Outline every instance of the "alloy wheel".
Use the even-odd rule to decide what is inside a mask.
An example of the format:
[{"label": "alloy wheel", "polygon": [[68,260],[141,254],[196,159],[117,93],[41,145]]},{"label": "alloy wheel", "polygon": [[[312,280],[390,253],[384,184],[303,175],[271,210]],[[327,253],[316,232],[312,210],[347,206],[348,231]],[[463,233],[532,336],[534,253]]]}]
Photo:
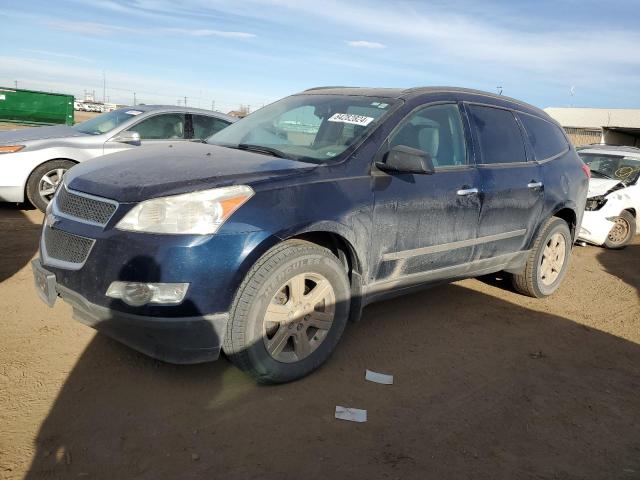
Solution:
[{"label": "alloy wheel", "polygon": [[546,244],[542,254],[539,270],[539,276],[542,283],[546,286],[552,285],[561,273],[565,261],[566,243],[564,236],[560,233],[555,233],[550,238]]},{"label": "alloy wheel", "polygon": [[67,170],[63,168],[56,168],[45,173],[40,180],[38,184],[38,193],[42,200],[47,203],[51,201],[55,192]]},{"label": "alloy wheel", "polygon": [[285,363],[291,363],[301,361],[315,351],[325,339],[333,323],[335,314],[335,292],[330,282],[322,275],[315,273],[302,273],[293,277],[278,289],[267,308],[263,323],[263,339],[267,352],[276,360]]}]

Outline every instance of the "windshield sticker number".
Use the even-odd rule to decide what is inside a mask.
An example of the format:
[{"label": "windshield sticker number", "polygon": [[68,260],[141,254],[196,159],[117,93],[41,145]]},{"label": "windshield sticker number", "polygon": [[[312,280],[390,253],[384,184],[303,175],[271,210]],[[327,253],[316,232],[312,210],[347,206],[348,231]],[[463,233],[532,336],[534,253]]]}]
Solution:
[{"label": "windshield sticker number", "polygon": [[350,124],[362,126],[366,126],[370,124],[374,119],[373,117],[369,117],[360,115],[349,114],[343,113],[336,113],[327,120],[333,122],[337,122]]},{"label": "windshield sticker number", "polygon": [[131,115],[138,115],[142,113],[142,111],[134,110],[133,110],[126,111],[126,114]]}]

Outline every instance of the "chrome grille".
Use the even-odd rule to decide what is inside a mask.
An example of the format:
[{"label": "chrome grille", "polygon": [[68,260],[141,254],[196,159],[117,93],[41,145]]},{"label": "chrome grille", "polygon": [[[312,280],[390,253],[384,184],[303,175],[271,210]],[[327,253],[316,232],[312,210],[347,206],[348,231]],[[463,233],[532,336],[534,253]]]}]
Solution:
[{"label": "chrome grille", "polygon": [[95,240],[76,235],[60,230],[45,226],[43,234],[46,257],[61,262],[76,264],[83,264],[89,254]]},{"label": "chrome grille", "polygon": [[87,221],[103,225],[107,223],[117,208],[116,204],[103,201],[83,195],[76,194],[68,191],[64,185],[63,185],[55,198],[57,209],[60,213]]}]

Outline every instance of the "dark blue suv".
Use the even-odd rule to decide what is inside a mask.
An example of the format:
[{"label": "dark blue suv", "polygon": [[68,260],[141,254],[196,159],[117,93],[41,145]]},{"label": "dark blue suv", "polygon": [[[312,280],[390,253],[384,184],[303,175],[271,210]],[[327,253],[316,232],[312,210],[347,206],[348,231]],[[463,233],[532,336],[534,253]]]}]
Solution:
[{"label": "dark blue suv", "polygon": [[47,212],[42,233],[40,258],[32,263],[39,295],[52,306],[58,296],[72,305],[75,318],[153,357],[180,364],[215,360],[222,350],[236,365],[263,382],[285,382],[304,376],[324,362],[337,344],[349,319],[358,320],[365,304],[439,282],[504,271],[512,278],[516,291],[540,298],[556,291],[566,272],[573,241],[584,211],[589,173],[557,123],[541,110],[516,100],[479,91],[451,88],[378,89],[315,88],[266,106],[201,143],[179,143],[114,154],[76,166],[68,172]]}]

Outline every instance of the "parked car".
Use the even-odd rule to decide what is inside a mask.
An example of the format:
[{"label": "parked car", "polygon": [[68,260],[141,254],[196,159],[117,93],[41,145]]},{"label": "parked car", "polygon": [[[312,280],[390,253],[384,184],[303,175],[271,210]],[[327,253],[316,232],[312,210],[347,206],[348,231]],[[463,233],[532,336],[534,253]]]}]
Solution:
[{"label": "parked car", "polygon": [[221,113],[204,110],[167,106],[137,106],[112,111],[73,126],[53,126],[0,132],[0,155],[3,165],[3,172],[0,178],[0,201],[19,203],[28,200],[43,212],[66,171],[77,163],[106,154],[133,148],[142,145],[153,145],[195,140],[200,141],[237,120]]},{"label": "parked car", "polygon": [[613,249],[623,248],[631,242],[636,234],[640,233],[640,148],[621,146],[599,145],[592,145],[577,149],[583,161],[589,166],[592,176],[590,181],[586,209],[578,236],[579,240]]},{"label": "parked car", "polygon": [[58,296],[73,306],[75,318],[153,357],[180,364],[215,360],[222,349],[236,365],[263,382],[284,382],[302,377],[324,363],[338,342],[349,319],[358,320],[365,304],[436,283],[502,271],[511,274],[517,291],[537,298],[553,294],[565,276],[577,225],[581,223],[588,183],[588,172],[557,123],[543,111],[516,100],[477,91],[449,88],[384,89],[350,88],[318,88],[285,98],[255,112],[211,137],[206,144],[187,143],[146,148],[110,155],[72,168],[56,195],[43,226],[40,257],[32,263],[40,296],[51,306]]}]

